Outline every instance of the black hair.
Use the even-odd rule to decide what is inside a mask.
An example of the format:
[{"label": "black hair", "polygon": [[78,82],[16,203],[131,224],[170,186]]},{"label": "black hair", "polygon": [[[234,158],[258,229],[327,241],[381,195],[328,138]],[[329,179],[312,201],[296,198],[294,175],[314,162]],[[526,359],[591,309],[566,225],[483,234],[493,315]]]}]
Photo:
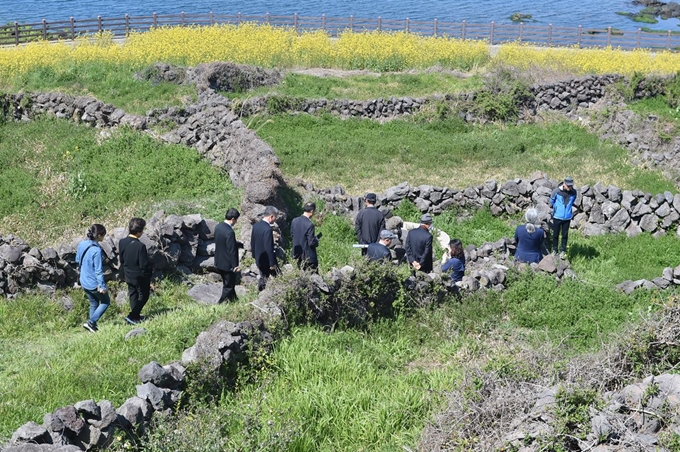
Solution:
[{"label": "black hair", "polygon": [[129,227],[128,225],[129,233],[135,235],[136,235],[140,233],[145,229],[146,223],[144,219],[136,217],[133,217],[129,222]]},{"label": "black hair", "polygon": [[464,253],[463,246],[461,240],[457,239],[451,239],[449,243],[449,245],[451,249],[451,257],[455,257],[461,259],[464,257]]},{"label": "black hair", "polygon": [[303,209],[304,212],[311,212],[316,210],[316,206],[314,202],[306,202],[308,203],[304,204]]},{"label": "black hair", "polygon": [[99,236],[106,235],[106,229],[103,225],[99,224],[92,224],[87,233],[87,238],[91,240],[96,240]]},{"label": "black hair", "polygon": [[237,209],[233,208],[229,208],[226,212],[225,216],[225,220],[232,220],[232,219],[236,220],[240,217],[240,213]]}]

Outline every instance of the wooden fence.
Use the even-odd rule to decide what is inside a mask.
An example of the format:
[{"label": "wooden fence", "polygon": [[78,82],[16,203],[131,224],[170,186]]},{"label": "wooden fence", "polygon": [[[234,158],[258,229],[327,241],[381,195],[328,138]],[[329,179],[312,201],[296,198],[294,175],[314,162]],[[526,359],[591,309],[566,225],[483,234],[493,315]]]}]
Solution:
[{"label": "wooden fence", "polygon": [[187,14],[134,16],[76,19],[72,17],[66,21],[48,21],[44,19],[37,23],[14,23],[0,27],[0,45],[16,45],[39,40],[68,40],[105,31],[116,37],[127,37],[132,31],[142,32],[158,27],[227,24],[239,25],[246,22],[293,28],[298,32],[317,30],[324,30],[333,37],[345,31],[362,32],[377,31],[414,33],[425,36],[443,36],[460,39],[483,40],[492,45],[513,42],[518,42],[541,46],[614,47],[626,49],[680,50],[680,35],[672,32],[645,32],[639,28],[635,30],[620,30],[611,28],[561,27],[551,25],[503,24],[490,23],[483,24],[466,22],[424,21],[397,19],[345,17],[311,17],[295,14],[291,16],[271,15],[244,15],[240,13],[234,15],[210,14]]}]

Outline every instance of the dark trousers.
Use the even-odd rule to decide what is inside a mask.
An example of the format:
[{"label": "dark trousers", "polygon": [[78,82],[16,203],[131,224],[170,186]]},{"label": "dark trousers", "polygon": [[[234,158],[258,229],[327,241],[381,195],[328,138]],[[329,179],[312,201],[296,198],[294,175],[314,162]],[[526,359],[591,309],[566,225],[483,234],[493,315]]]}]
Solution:
[{"label": "dark trousers", "polygon": [[303,270],[307,270],[312,272],[314,273],[318,273],[318,266],[319,266],[318,262],[311,262],[303,258],[299,257],[296,258],[296,259],[298,267]]},{"label": "dark trousers", "polygon": [[232,271],[228,271],[220,270],[219,273],[221,274],[223,285],[222,289],[222,293],[218,301],[218,304],[224,302],[225,300],[230,301],[236,301],[237,298],[235,289],[236,283],[236,273]]},{"label": "dark trousers", "polygon": [[140,318],[141,312],[148,300],[150,295],[150,278],[138,278],[137,284],[128,283],[128,292],[131,310],[128,316],[131,320],[137,320]]},{"label": "dark trousers", "polygon": [[262,268],[258,267],[260,273],[260,277],[258,281],[258,291],[261,291],[265,289],[267,281],[270,276],[274,276],[278,273],[278,269],[271,270],[270,268]]},{"label": "dark trousers", "polygon": [[558,247],[559,235],[561,232],[561,241],[559,251],[566,252],[569,228],[571,220],[567,220],[557,219],[553,218],[552,223],[552,250],[556,252],[558,251]]}]

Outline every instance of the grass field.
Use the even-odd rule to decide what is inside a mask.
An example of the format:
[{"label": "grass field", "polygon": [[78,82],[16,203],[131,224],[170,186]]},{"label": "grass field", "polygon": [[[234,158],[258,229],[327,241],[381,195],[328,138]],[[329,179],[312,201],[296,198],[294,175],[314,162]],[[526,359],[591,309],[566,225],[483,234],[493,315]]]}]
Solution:
[{"label": "grass field", "polygon": [[427,184],[460,189],[492,179],[502,182],[519,177],[527,177],[539,169],[557,180],[567,174],[573,175],[578,185],[600,182],[630,189],[636,188],[655,193],[675,188],[658,173],[631,166],[625,149],[599,141],[597,137],[568,122],[555,122],[542,125],[495,125],[485,126],[469,125],[456,118],[439,121],[396,120],[383,124],[355,119],[342,120],[332,116],[278,115],[251,125],[274,148],[286,175],[301,178],[319,187],[343,186],[351,193],[378,192],[404,181],[414,185]]}]

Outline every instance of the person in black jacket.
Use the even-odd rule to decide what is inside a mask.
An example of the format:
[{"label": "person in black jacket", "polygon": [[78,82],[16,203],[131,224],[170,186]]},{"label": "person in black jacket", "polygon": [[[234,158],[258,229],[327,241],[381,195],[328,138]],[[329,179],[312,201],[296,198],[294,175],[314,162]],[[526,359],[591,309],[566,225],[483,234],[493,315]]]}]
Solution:
[{"label": "person in black jacket", "polygon": [[405,243],[406,254],[409,262],[414,270],[419,270],[429,274],[433,269],[433,250],[432,246],[433,238],[429,231],[433,220],[430,214],[425,214],[421,216],[419,227],[409,231]]},{"label": "person in black jacket", "polygon": [[260,273],[260,277],[258,281],[258,290],[261,291],[265,288],[268,277],[275,275],[278,271],[278,264],[276,259],[272,225],[276,220],[278,209],[272,206],[267,206],[264,211],[262,220],[254,224],[251,233],[251,251]]},{"label": "person in black jacket", "polygon": [[217,225],[215,229],[215,251],[214,262],[222,278],[223,286],[221,295],[218,301],[218,305],[226,300],[235,302],[237,298],[235,289],[238,271],[240,271],[239,260],[239,248],[243,248],[243,243],[236,240],[235,232],[233,228],[240,216],[239,210],[231,208],[226,211],[224,222]]},{"label": "person in black jacket", "polygon": [[144,320],[144,316],[141,315],[141,311],[149,299],[151,284],[151,269],[148,259],[147,248],[139,239],[143,234],[146,223],[144,219],[140,218],[132,218],[129,223],[129,236],[120,240],[119,245],[119,256],[121,268],[124,273],[124,278],[128,286],[128,292],[131,310],[125,320],[129,323],[134,325]]},{"label": "person in black jacket", "polygon": [[[380,231],[385,230],[385,219],[383,213],[378,210],[375,206],[377,201],[377,197],[375,193],[367,193],[365,197],[366,207],[358,213],[355,222],[355,230],[359,244],[367,245],[378,242]],[[366,248],[362,248],[362,254],[366,255]]]},{"label": "person in black jacket", "polygon": [[367,251],[367,256],[370,261],[390,261],[392,257],[391,252],[388,247],[396,236],[391,231],[387,230],[382,230],[380,233],[380,239],[377,243],[373,243],[368,246]]},{"label": "person in black jacket", "polygon": [[298,266],[303,269],[308,269],[314,272],[318,272],[318,265],[317,248],[321,234],[315,235],[315,227],[311,220],[315,212],[316,206],[314,202],[308,202],[303,207],[303,213],[301,216],[294,218],[291,224],[291,231],[293,247],[293,257],[298,262]]}]

